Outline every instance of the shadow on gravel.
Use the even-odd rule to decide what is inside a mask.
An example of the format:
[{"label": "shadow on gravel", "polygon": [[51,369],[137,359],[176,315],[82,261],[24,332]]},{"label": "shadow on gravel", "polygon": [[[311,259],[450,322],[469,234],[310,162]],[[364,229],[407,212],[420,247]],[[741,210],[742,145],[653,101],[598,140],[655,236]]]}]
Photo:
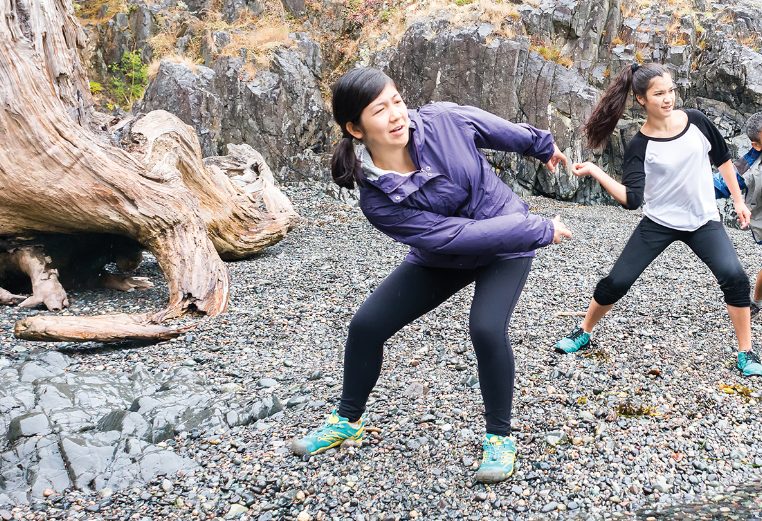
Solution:
[{"label": "shadow on gravel", "polygon": [[672,505],[668,507],[646,508],[640,509],[636,514],[638,520],[731,520],[758,521],[762,520],[762,481],[752,481],[746,484],[738,486],[733,490],[714,495],[708,495],[701,501]]},{"label": "shadow on gravel", "polygon": [[139,348],[157,344],[157,341],[125,341],[121,342],[107,343],[94,342],[90,342],[57,346],[53,349],[67,355],[80,354],[101,354],[119,351],[121,350]]}]

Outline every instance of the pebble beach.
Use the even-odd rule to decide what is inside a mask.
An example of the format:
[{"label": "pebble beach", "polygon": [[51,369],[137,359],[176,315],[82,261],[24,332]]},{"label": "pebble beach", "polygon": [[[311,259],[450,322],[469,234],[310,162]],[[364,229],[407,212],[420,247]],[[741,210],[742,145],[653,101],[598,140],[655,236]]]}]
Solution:
[{"label": "pebble beach", "polygon": [[[133,474],[118,486],[108,486],[109,465],[93,465],[93,479],[85,489],[45,487],[43,492],[0,504],[0,519],[246,519],[250,520],[549,519],[761,519],[762,501],[756,497],[762,485],[762,379],[743,379],[735,368],[735,340],[720,290],[708,268],[681,243],[674,244],[656,260],[595,331],[592,350],[579,355],[558,355],[551,346],[579,322],[598,280],[607,273],[642,214],[611,206],[584,206],[534,197],[527,198],[532,211],[550,218],[559,213],[574,235],[571,240],[539,250],[509,331],[517,366],[512,426],[518,449],[517,471],[508,482],[487,486],[474,482],[484,430],[475,356],[467,333],[471,287],[396,334],[386,345],[383,373],[367,405],[371,428],[364,443],[306,458],[290,454],[289,441],[318,425],[337,403],[341,392],[343,341],[354,310],[405,255],[406,249],[370,227],[357,207],[327,196],[322,185],[311,183],[283,187],[302,217],[298,227],[281,242],[254,258],[229,264],[232,280],[230,309],[221,317],[201,320],[196,329],[174,340],[150,346],[20,342],[11,335],[14,321],[39,311],[3,308],[0,323],[0,379],[7,395],[0,394],[0,412],[8,425],[14,415],[43,411],[48,421],[45,432],[18,433],[15,440],[66,434],[66,424],[42,405],[38,376],[23,378],[24,363],[51,369],[39,378],[65,379],[72,385],[85,373],[107,381],[132,382],[108,410],[128,409],[146,421],[145,431],[105,428],[96,384],[90,390],[90,415],[69,429],[81,433],[110,432],[117,445],[131,436],[140,438],[143,455],[155,450],[177,463],[168,470]],[[70,314],[153,311],[167,301],[158,265],[148,255],[136,274],[150,277],[157,287],[140,292],[72,291]],[[156,437],[156,425],[167,382],[178,382],[182,393],[200,396],[195,407],[216,411],[201,422],[174,421],[172,434]],[[751,280],[761,267],[760,250],[747,231],[727,229]],[[0,470],[0,495],[13,479],[30,481],[29,472],[9,473],[8,467]],[[11,386],[31,395],[26,404],[9,407]],[[0,464],[11,464],[9,437],[0,438]],[[762,318],[752,320],[755,351],[762,343]],[[15,464],[34,469],[34,455],[16,456]],[[149,416],[140,392],[148,387],[154,404]],[[144,377],[145,387],[135,384],[136,366]]]}]

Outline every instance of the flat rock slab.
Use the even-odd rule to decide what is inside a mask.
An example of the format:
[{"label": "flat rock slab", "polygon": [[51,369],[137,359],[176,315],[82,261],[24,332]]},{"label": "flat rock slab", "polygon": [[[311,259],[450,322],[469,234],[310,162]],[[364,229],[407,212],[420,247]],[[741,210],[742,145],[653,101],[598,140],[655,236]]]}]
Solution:
[{"label": "flat rock slab", "polygon": [[0,368],[0,505],[23,504],[48,492],[73,488],[91,492],[141,486],[159,476],[194,472],[197,467],[195,462],[157,444],[182,432],[196,432],[247,425],[283,410],[284,406],[275,395],[239,402],[233,393],[214,392],[191,368],[183,366],[166,371],[150,371],[138,362],[129,373],[116,374],[106,371],[85,371],[71,370],[72,359],[60,353],[51,351],[18,360],[2,357]]}]

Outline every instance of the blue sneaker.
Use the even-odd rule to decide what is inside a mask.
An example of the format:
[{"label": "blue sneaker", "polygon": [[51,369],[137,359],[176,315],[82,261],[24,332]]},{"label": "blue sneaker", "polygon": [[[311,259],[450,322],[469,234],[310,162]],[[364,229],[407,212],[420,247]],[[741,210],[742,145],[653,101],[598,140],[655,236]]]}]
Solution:
[{"label": "blue sneaker", "polygon": [[482,483],[495,483],[503,481],[507,479],[513,474],[517,451],[515,443],[512,439],[507,436],[503,436],[491,434],[486,434],[483,443],[483,457],[482,462],[475,476],[476,480]]},{"label": "blue sneaker", "polygon": [[737,357],[737,366],[743,376],[762,376],[762,364],[759,357],[752,351],[739,351]]},{"label": "blue sneaker", "polygon": [[348,418],[342,417],[334,410],[328,417],[324,425],[316,429],[303,438],[292,441],[292,451],[298,455],[314,455],[340,445],[345,441],[349,439],[360,442],[362,441],[364,435],[366,423],[365,418],[361,417],[356,427],[349,422]]},{"label": "blue sneaker", "polygon": [[582,327],[576,327],[571,333],[557,342],[554,347],[557,352],[568,354],[587,349],[591,346],[591,335],[583,331]]}]

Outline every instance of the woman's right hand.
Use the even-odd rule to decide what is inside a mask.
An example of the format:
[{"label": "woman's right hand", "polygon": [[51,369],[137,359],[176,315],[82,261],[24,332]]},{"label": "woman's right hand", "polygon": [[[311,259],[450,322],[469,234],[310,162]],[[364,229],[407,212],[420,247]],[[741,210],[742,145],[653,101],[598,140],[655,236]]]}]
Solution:
[{"label": "woman's right hand", "polygon": [[557,244],[561,243],[564,238],[572,238],[572,233],[561,220],[560,215],[556,215],[552,220],[554,228],[553,244]]}]

